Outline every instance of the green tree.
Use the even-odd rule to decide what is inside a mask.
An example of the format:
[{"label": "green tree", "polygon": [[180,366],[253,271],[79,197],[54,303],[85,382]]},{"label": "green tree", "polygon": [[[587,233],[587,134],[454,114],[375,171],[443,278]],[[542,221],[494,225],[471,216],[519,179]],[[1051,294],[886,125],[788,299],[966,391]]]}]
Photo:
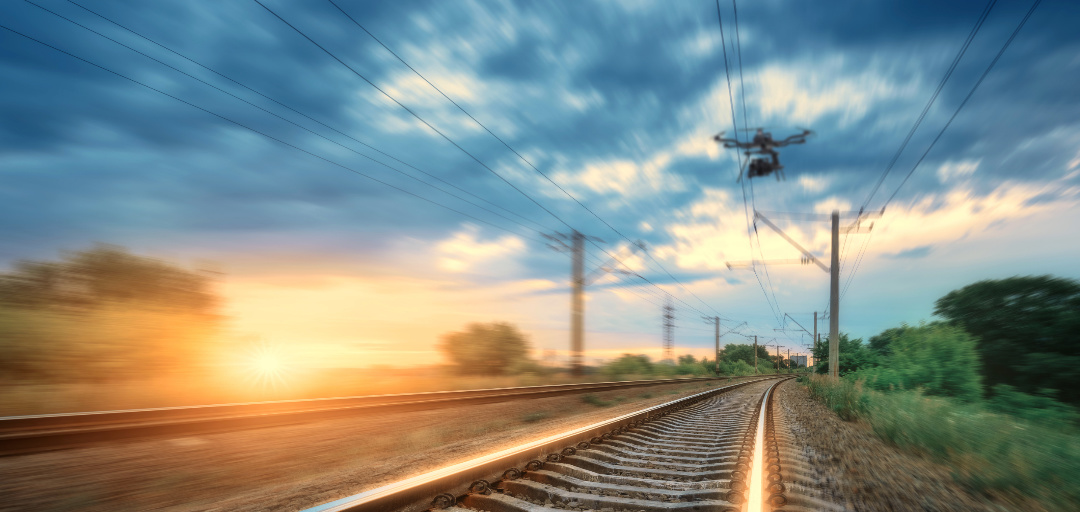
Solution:
[{"label": "green tree", "polygon": [[654,365],[648,356],[643,354],[623,354],[617,359],[608,363],[602,367],[601,372],[607,378],[614,380],[620,380],[626,376],[649,376],[654,374]]},{"label": "green tree", "polygon": [[[873,367],[877,364],[878,357],[870,348],[863,344],[862,339],[850,339],[846,333],[840,333],[839,340],[839,374],[843,376],[856,371]],[[829,373],[829,343],[827,339],[816,345],[813,351],[816,373],[823,374]]]},{"label": "green tree", "polygon": [[513,325],[505,322],[473,323],[466,326],[464,331],[445,334],[440,339],[439,349],[443,352],[447,359],[466,374],[493,376],[517,373],[528,369],[535,364],[530,357],[531,347],[528,338]]},{"label": "green tree", "polygon": [[17,263],[13,271],[0,276],[0,373],[10,378],[51,382],[121,380],[197,370],[206,364],[216,341],[221,319],[216,310],[219,302],[208,276],[152,259],[134,255],[119,247],[102,245],[86,251],[65,254],[58,262],[25,261]]},{"label": "green tree", "polygon": [[144,309],[159,309],[192,313],[213,314],[218,304],[218,299],[211,291],[211,282],[205,275],[149,258],[134,255],[120,247],[101,244],[90,250],[65,254],[61,260],[55,262],[21,261],[16,263],[14,272],[0,275],[0,303],[9,307],[91,309],[117,304]]},{"label": "green tree", "polygon": [[938,324],[908,327],[891,342],[892,354],[883,361],[881,367],[866,373],[872,385],[880,389],[921,389],[929,395],[954,397],[964,401],[972,402],[980,399],[982,391],[978,357],[975,348],[975,341],[970,335],[957,326]]},{"label": "green tree", "polygon": [[[754,361],[754,348],[753,344],[727,344],[721,353],[722,361],[731,362],[741,361],[753,367]],[[759,365],[764,366],[771,364],[775,364],[775,360],[774,356],[770,355],[766,347],[762,345],[758,345],[757,350],[758,361]]]},{"label": "green tree", "polygon": [[880,334],[870,337],[868,343],[869,348],[875,351],[878,355],[883,356],[891,355],[892,351],[892,343],[907,331],[912,328],[905,323],[899,327],[887,329]]},{"label": "green tree", "polygon": [[1080,281],[1043,275],[980,281],[949,293],[936,302],[935,313],[974,336],[987,387],[1002,384],[1013,386],[1026,393],[1037,393],[1042,388],[1056,389],[1062,401],[1080,403],[1080,344],[1076,341],[1080,326]]}]

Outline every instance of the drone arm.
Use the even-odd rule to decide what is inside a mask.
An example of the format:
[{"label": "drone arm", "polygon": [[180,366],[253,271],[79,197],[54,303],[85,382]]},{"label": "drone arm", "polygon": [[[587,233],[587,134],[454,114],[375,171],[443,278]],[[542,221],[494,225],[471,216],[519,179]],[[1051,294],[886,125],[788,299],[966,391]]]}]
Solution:
[{"label": "drone arm", "polygon": [[714,140],[721,143],[724,143],[725,147],[731,148],[738,147],[746,147],[741,143],[734,139],[728,139],[717,137]]}]

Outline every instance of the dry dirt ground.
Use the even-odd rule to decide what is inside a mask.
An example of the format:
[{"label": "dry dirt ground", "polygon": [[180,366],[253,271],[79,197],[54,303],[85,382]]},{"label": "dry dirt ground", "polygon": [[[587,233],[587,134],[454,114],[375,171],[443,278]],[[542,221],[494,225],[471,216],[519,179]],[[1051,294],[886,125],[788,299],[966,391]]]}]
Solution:
[{"label": "dry dirt ground", "polygon": [[875,436],[866,425],[842,421],[835,413],[811,398],[805,387],[792,380],[779,386],[774,412],[778,417],[778,426],[786,426],[794,439],[792,448],[801,453],[812,463],[813,477],[819,484],[808,491],[813,497],[839,505],[850,511],[995,511],[1016,510],[1013,506],[993,502],[987,497],[974,494],[954,482],[947,467],[889,446]]},{"label": "dry dirt ground", "polygon": [[116,511],[129,510],[212,511],[296,511],[508,447],[709,389],[705,383],[663,385],[587,395],[576,395],[422,412],[388,413],[298,425],[179,438],[144,440],[47,453],[0,458],[0,511]]}]

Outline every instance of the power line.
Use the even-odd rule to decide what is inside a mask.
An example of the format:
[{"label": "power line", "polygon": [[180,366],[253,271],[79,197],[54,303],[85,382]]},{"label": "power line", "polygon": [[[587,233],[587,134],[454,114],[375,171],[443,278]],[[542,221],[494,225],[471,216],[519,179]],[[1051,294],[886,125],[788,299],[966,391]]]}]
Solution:
[{"label": "power line", "polygon": [[[368,35],[415,74],[479,126],[503,145],[534,171],[539,174],[563,193],[621,237],[633,244],[632,240],[560,185],[549,176],[538,168],[502,138],[496,134],[417,70],[350,15],[333,0],[326,0],[354,24]],[[713,309],[699,297],[687,288],[676,278],[657,260],[650,254],[645,254],[686,292],[698,299],[705,307]]]},{"label": "power line", "polygon": [[857,256],[854,263],[854,266],[841,293],[840,298],[842,301],[860,266],[865,251],[869,244],[873,234],[872,230],[868,235]]},{"label": "power line", "polygon": [[4,25],[0,25],[1,28],[93,66],[168,97],[219,118],[227,122],[248,130],[279,143],[376,182],[430,203],[463,216],[524,238],[537,241],[539,240],[516,232],[463,212],[389,183],[284,141],[278,138],[250,127],[244,124],[151,86],[108,68],[49,44]]},{"label": "power line", "polygon": [[[737,118],[735,111],[735,104],[731,87],[730,67],[726,49],[726,38],[724,34],[721,9],[719,0],[716,0],[716,10],[721,38],[725,73],[729,99],[729,104],[734,130],[734,136],[737,142],[739,137],[738,132]],[[745,182],[742,178],[746,163],[742,160],[742,155],[739,155],[739,175],[742,186],[742,191],[748,243],[751,255],[753,254],[753,239],[751,233],[750,220],[747,199]],[[761,280],[760,276],[757,272],[756,265],[752,264],[751,268],[771,310],[775,314],[775,309],[772,304]]]},{"label": "power line", "polygon": [[732,0],[734,15],[734,20],[736,32],[736,37],[738,62],[740,86],[740,91],[744,122],[744,128],[748,129],[749,127],[747,116],[746,99],[746,91],[743,76],[743,69],[741,51],[741,41],[737,11],[737,5],[736,0]]},{"label": "power line", "polygon": [[[289,110],[336,133],[368,148],[414,170],[503,211],[534,224],[542,229],[547,229],[546,227],[513,211],[489,201],[484,198],[404,161],[380,149],[350,135],[291,106],[261,92],[237,80],[191,58],[112,19],[86,7],[72,0],[66,0],[70,3],[126,31],[202,68]],[[26,0],[30,3],[48,11],[49,10]],[[378,162],[383,165],[388,164]]]},{"label": "power line", "polygon": [[[763,252],[763,248],[760,239],[760,234],[757,228],[756,217],[753,223],[753,230],[755,238],[757,239],[758,251],[761,256],[761,261],[766,277],[766,282],[768,283],[769,289],[772,295],[772,300],[776,308],[774,312],[778,324],[782,324],[782,314],[783,309],[780,305],[775,293],[775,288],[771,280],[771,276],[768,270],[768,264]],[[754,193],[753,184],[751,180],[750,187],[752,205],[754,200]],[[754,211],[756,212],[756,206]]]},{"label": "power line", "polygon": [[[905,177],[882,206],[881,211],[884,212],[889,203],[894,199],[901,189],[945,132],[993,68],[1036,9],[1040,5],[1042,0],[1035,0],[1025,15],[998,52],[949,119]],[[997,0],[990,0],[946,74],[926,107],[890,164],[885,173],[886,174],[907,143],[954,69],[995,4]],[[868,236],[842,294],[845,294],[861,263],[863,253],[871,240]],[[862,207],[867,205],[880,184],[884,179],[884,174]]]},{"label": "power line", "polygon": [[[531,231],[540,232],[533,228],[508,217],[407,173],[395,167],[331,139],[304,126],[247,100],[143,52],[40,5],[30,0],[24,1],[55,16],[114,43],[216,90],[303,130],[331,143],[383,166],[404,176],[446,194]],[[432,177],[436,177],[418,169],[416,170]]]},{"label": "power line", "polygon": [[888,175],[932,106],[945,85],[950,78],[964,54],[965,54],[974,38],[981,28],[997,0],[989,0],[949,67],[939,83],[936,89],[889,163],[881,176],[862,205],[862,209],[865,209]]},{"label": "power line", "polygon": [[1040,5],[1042,0],[1035,0],[1031,7],[983,73],[957,108],[953,114],[903,180],[882,207],[882,212],[896,196],[904,185],[912,175],[929,152],[935,145],[957,116],[990,72],[1010,45],[1036,9]]},{"label": "power line", "polygon": [[492,169],[477,157],[454,141],[388,93],[342,60],[333,53],[315,41],[304,32],[290,23],[264,4],[259,0],[252,0],[256,3],[325,53],[378,91],[410,114],[422,123],[475,161],[480,165],[553,217],[569,229],[574,229],[570,224],[497,172]]},{"label": "power line", "polygon": [[[744,121],[744,129],[749,129],[749,127],[746,104],[746,90],[744,80],[742,59],[741,52],[741,41],[737,11],[737,0],[732,0],[735,27],[736,31],[736,45],[738,57],[738,62],[740,86],[740,92]],[[758,242],[758,250],[762,257],[762,263],[776,309],[776,314],[781,323],[783,319],[779,317],[779,313],[782,309],[776,296],[775,292],[767,266],[760,240],[760,235],[754,223],[754,232]],[[752,181],[750,185],[752,205],[755,201],[753,186]],[[756,204],[754,204],[754,210],[756,213]]]},{"label": "power line", "polygon": [[[373,87],[386,97],[405,110],[418,120],[475,161],[491,173],[498,177],[508,185],[514,189],[561,223],[570,229],[574,229],[572,226],[548,208],[544,207],[541,203],[517,186],[495,171],[473,154],[461,146],[420,116],[370,80],[350,66],[327,49],[315,41],[303,31],[290,23],[274,11],[265,5],[259,0],[252,0],[317,47],[325,53],[344,66],[357,76]],[[627,237],[620,231],[613,226],[567,192],[560,186],[539,170],[507,144],[502,142],[535,170],[555,185],[572,199],[612,230],[628,241],[632,243],[634,242]],[[664,267],[650,255],[646,254],[662,268]],[[666,269],[663,269],[672,279],[678,282]],[[683,286],[683,289],[692,295],[697,296]],[[464,112],[464,109],[454,101],[455,105]],[[468,116],[482,126],[484,126],[470,115]],[[615,257],[602,248],[599,249],[613,257]],[[360,26],[351,16],[349,18],[355,23]],[[409,67],[418,75],[422,76],[410,66]],[[709,306],[702,301],[703,305]],[[342,12],[347,16],[349,14]],[[424,78],[425,82],[428,79]],[[682,287],[681,281],[679,284]]]}]

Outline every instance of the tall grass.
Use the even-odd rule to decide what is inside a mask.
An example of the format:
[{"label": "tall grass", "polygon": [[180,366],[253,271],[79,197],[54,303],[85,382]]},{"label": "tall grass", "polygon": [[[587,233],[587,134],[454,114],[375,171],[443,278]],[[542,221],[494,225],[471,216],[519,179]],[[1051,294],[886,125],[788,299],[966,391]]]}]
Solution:
[{"label": "tall grass", "polygon": [[810,376],[805,382],[813,396],[822,401],[844,419],[863,418],[880,438],[905,450],[929,456],[952,467],[955,479],[978,491],[1007,493],[1034,499],[1050,510],[1073,510],[1080,501],[1080,430],[1070,423],[1050,422],[1035,422],[1014,416],[994,412],[983,403],[965,403],[954,399],[926,396],[917,391],[880,392],[863,387],[859,381],[844,379],[834,382],[823,376]]},{"label": "tall grass", "polygon": [[845,379],[835,382],[823,375],[804,375],[798,379],[807,385],[811,395],[819,400],[845,420],[853,420],[866,412],[869,405],[869,399],[861,381],[854,381]]}]

